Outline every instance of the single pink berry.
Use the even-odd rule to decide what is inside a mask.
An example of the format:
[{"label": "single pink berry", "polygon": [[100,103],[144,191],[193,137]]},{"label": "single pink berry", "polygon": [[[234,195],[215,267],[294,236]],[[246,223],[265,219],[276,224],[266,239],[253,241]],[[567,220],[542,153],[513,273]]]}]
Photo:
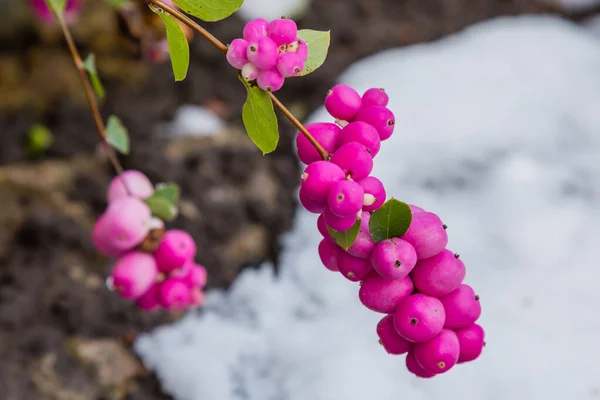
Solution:
[{"label": "single pink berry", "polygon": [[408,230],[401,238],[412,244],[416,251],[418,260],[432,257],[444,250],[448,242],[448,236],[443,223],[439,217],[435,214],[430,212],[421,212],[413,214],[411,224]]},{"label": "single pink berry", "polygon": [[309,50],[307,44],[302,39],[298,38],[295,39],[295,40],[286,46],[286,52],[292,52],[296,53],[300,56],[302,60],[306,61],[306,60],[308,56],[308,52]]},{"label": "single pink berry", "polygon": [[251,63],[247,63],[242,67],[241,72],[241,74],[244,80],[248,81],[252,81],[256,79],[258,76],[259,71],[258,68]]},{"label": "single pink berry", "polygon": [[326,203],[329,190],[333,184],[342,180],[345,179],[345,173],[339,166],[333,163],[325,161],[316,161],[306,167],[302,175],[301,188],[307,196],[318,202]]},{"label": "single pink berry", "polygon": [[248,61],[247,53],[248,47],[248,41],[239,38],[234,40],[229,44],[226,56],[226,58],[230,65],[239,70],[241,70]]},{"label": "single pink berry", "polygon": [[351,215],[347,217],[339,217],[332,212],[327,206],[322,213],[326,224],[332,229],[336,231],[341,232],[349,230],[356,223],[357,217],[356,215]]},{"label": "single pink berry", "polygon": [[197,249],[194,240],[187,232],[180,230],[169,230],[164,234],[163,239],[154,254],[158,267],[161,272],[169,273],[181,267],[195,257]]},{"label": "single pink berry", "polygon": [[191,267],[188,273],[183,278],[185,283],[191,288],[202,288],[206,286],[207,282],[207,270],[203,265],[190,261]]},{"label": "single pink berry", "polygon": [[454,330],[466,328],[475,323],[481,315],[482,310],[479,298],[471,286],[462,283],[458,288],[440,299],[444,307],[446,314],[446,318],[445,327]]},{"label": "single pink berry", "polygon": [[266,70],[274,68],[277,62],[279,53],[278,51],[278,47],[273,40],[266,36],[262,36],[248,42],[247,56],[249,61],[261,70]]},{"label": "single pink berry", "polygon": [[112,179],[107,190],[107,199],[109,203],[118,198],[133,196],[139,199],[144,200],[152,196],[154,192],[154,187],[149,179],[142,172],[135,170],[128,170]]},{"label": "single pink berry", "polygon": [[384,278],[389,279],[401,279],[407,276],[413,269],[417,261],[417,256],[413,247],[407,242],[399,238],[392,238],[381,241],[375,245],[371,254],[370,259],[372,265],[377,273]]},{"label": "single pink berry", "polygon": [[356,282],[363,280],[373,272],[373,268],[367,260],[354,257],[344,252],[341,252],[338,262],[338,267],[341,274],[347,279],[351,281]]},{"label": "single pink berry", "polygon": [[333,184],[328,193],[328,206],[331,212],[338,217],[343,218],[354,216],[361,210],[364,197],[364,191],[359,184],[351,180],[342,180]]},{"label": "single pink berry", "polygon": [[423,208],[413,205],[409,205],[410,210],[413,215],[418,213],[425,212],[426,212]]},{"label": "single pink berry", "polygon": [[329,232],[323,216],[322,214],[318,217],[317,222],[317,227],[319,232],[320,232],[324,239],[334,244],[336,244],[335,240],[332,237],[329,233]]},{"label": "single pink berry", "polygon": [[363,280],[359,292],[359,299],[364,306],[373,311],[388,314],[393,313],[401,302],[411,295],[414,289],[412,281],[409,276],[396,280],[385,279],[375,272],[373,272]]},{"label": "single pink berry", "polygon": [[357,142],[363,145],[371,157],[375,157],[379,151],[381,142],[377,130],[366,122],[360,121],[356,121],[350,123],[344,127],[338,137],[337,147],[340,147],[344,144],[352,142]]},{"label": "single pink berry", "polygon": [[334,118],[347,121],[352,121],[361,108],[362,106],[362,101],[360,96],[354,89],[349,86],[341,84],[336,85],[328,91],[324,104],[326,109]]},{"label": "single pink berry", "polygon": [[136,300],[136,305],[141,309],[147,311],[153,311],[160,308],[161,306],[159,298],[159,290],[160,284],[155,283],[150,286],[150,288]]},{"label": "single pink berry", "polygon": [[125,254],[118,259],[113,267],[111,274],[112,284],[119,295],[127,299],[136,299],[145,293],[154,283],[158,275],[158,271],[156,263],[151,254],[134,251]]},{"label": "single pink berry", "polygon": [[267,33],[270,38],[278,45],[287,45],[295,40],[297,33],[297,25],[293,20],[285,18],[281,18],[283,19],[272,20],[268,27]]},{"label": "single pink berry", "polygon": [[460,286],[466,274],[466,269],[464,263],[450,250],[444,249],[443,251],[432,257],[418,261],[412,273],[412,275],[415,285],[420,292],[431,296],[438,297],[446,296]]},{"label": "single pink berry", "polygon": [[297,76],[301,73],[304,68],[304,64],[305,60],[298,53],[290,52],[284,52],[279,55],[278,60],[276,66],[277,70],[285,77],[292,77]]},{"label": "single pink berry", "polygon": [[363,121],[373,126],[378,131],[381,141],[389,139],[393,133],[395,125],[395,117],[392,111],[383,106],[370,106],[360,109],[355,116],[355,121]]},{"label": "single pink berry", "polygon": [[267,32],[269,24],[267,20],[261,18],[257,18],[246,23],[243,30],[243,38],[247,41],[252,41],[267,35]]},{"label": "single pink berry", "polygon": [[366,90],[362,97],[362,103],[363,107],[375,106],[375,105],[384,107],[388,105],[389,97],[383,88],[373,88]]},{"label": "single pink berry", "polygon": [[196,308],[201,306],[204,305],[205,299],[205,294],[200,288],[196,287],[190,290],[190,299],[189,306],[193,308]]},{"label": "single pink berry", "polygon": [[284,83],[285,79],[277,69],[274,68],[270,69],[259,70],[257,77],[257,85],[262,89],[266,91],[273,92],[277,91],[281,89]]},{"label": "single pink berry", "polygon": [[191,303],[191,290],[182,278],[169,278],[161,282],[159,289],[159,299],[163,307],[171,311],[180,311],[186,308]]},{"label": "single pink berry", "polygon": [[[54,23],[55,21],[54,15],[44,0],[28,0],[28,1],[34,12],[36,17],[42,22],[46,24]],[[74,23],[79,17],[81,13],[81,0],[67,0],[65,5],[63,17],[68,24]]]},{"label": "single pink berry", "polygon": [[306,195],[305,191],[300,188],[299,195],[299,200],[303,207],[309,212],[318,214],[322,213],[327,206],[327,203],[317,202],[319,201],[314,200]]},{"label": "single pink berry", "polygon": [[368,176],[371,172],[373,168],[373,160],[371,156],[363,145],[357,142],[351,142],[341,145],[333,154],[330,161],[342,168],[345,174],[350,176],[353,180],[358,181]]},{"label": "single pink berry", "polygon": [[363,211],[373,212],[383,205],[386,199],[386,192],[383,183],[378,179],[372,176],[368,176],[364,178],[357,181],[359,185],[363,188],[365,194],[363,202]]},{"label": "single pink berry", "polygon": [[444,328],[437,336],[423,343],[418,343],[414,345],[414,356],[419,365],[426,371],[430,373],[440,374],[445,372],[452,368],[457,363],[460,351],[460,345],[456,334],[452,331]]},{"label": "single pink berry", "polygon": [[370,234],[369,229],[370,213],[366,212],[362,212],[361,224],[358,235],[352,245],[348,248],[347,252],[351,255],[358,258],[368,259],[375,245],[375,243],[372,238]]},{"label": "single pink berry", "polygon": [[389,314],[382,318],[377,325],[376,331],[379,337],[379,341],[388,354],[399,355],[407,353],[412,349],[412,343],[399,336],[394,327],[393,322],[393,315]]},{"label": "single pink berry", "polygon": [[128,249],[122,247],[118,241],[115,241],[113,237],[107,234],[106,216],[103,213],[98,219],[95,224],[93,228],[91,236],[92,242],[95,248],[100,252],[108,256],[114,257],[118,256]]},{"label": "single pink berry", "polygon": [[331,271],[339,271],[339,265],[340,255],[343,251],[343,249],[337,245],[325,239],[323,239],[319,244],[318,248],[318,252],[321,260],[325,267]]},{"label": "single pink berry", "polygon": [[407,355],[406,360],[406,366],[408,371],[412,373],[416,376],[420,378],[430,378],[437,375],[426,371],[419,365],[414,356],[414,352],[410,351]]},{"label": "single pink berry", "polygon": [[431,339],[441,332],[443,328],[445,320],[445,311],[440,300],[434,297],[429,296],[417,293],[410,296],[401,301],[396,310],[394,316],[394,323],[396,330],[401,336],[410,341],[417,343],[424,342]]},{"label": "single pink berry", "polygon": [[[338,125],[326,122],[319,122],[315,123],[312,123],[305,126],[308,131],[323,148],[330,153],[333,153],[337,149],[336,142],[341,129]],[[299,159],[306,165],[322,160],[320,154],[302,133],[298,133],[296,140],[296,145]]]},{"label": "single pink berry", "polygon": [[103,215],[103,220],[94,233],[93,231],[93,236],[100,237],[105,244],[102,248],[109,249],[119,249],[121,252],[132,249],[141,243],[147,235],[151,227],[151,212],[148,206],[142,201],[133,197],[122,197],[114,200],[110,203]]},{"label": "single pink berry", "polygon": [[483,329],[480,325],[475,324],[455,332],[458,338],[460,346],[460,351],[458,363],[463,363],[472,361],[478,358],[481,354],[485,345],[485,333]]}]

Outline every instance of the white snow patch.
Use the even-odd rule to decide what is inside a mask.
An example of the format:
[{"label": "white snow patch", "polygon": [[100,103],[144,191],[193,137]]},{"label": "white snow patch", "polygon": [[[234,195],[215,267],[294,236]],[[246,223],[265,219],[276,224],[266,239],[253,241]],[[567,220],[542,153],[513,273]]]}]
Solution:
[{"label": "white snow patch", "polygon": [[297,18],[303,15],[310,3],[310,0],[245,0],[242,6],[238,12],[243,19],[247,21],[257,18],[263,18],[269,21],[285,16],[289,18]]},{"label": "white snow patch", "polygon": [[218,135],[225,126],[225,122],[211,111],[204,107],[196,105],[182,105],[177,111],[174,120],[166,125],[166,130],[170,136],[190,136],[197,137]]}]

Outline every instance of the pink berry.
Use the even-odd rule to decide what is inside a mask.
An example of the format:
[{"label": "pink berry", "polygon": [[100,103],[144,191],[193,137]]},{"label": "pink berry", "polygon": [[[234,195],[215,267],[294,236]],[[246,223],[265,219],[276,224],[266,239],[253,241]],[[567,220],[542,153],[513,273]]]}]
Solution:
[{"label": "pink berry", "polygon": [[366,90],[362,97],[362,103],[363,107],[373,106],[377,105],[378,106],[387,106],[389,101],[389,97],[383,88],[373,88]]},{"label": "pink berry", "polygon": [[371,254],[370,259],[372,265],[377,273],[384,278],[389,279],[401,279],[407,276],[413,269],[417,261],[416,253],[413,247],[407,242],[399,238],[391,238],[380,242],[375,245]]},{"label": "pink berry", "polygon": [[[338,125],[326,122],[319,122],[317,123],[312,123],[305,126],[308,131],[325,150],[331,153],[337,149],[336,142],[341,129]],[[302,133],[298,133],[296,140],[296,145],[299,159],[306,165],[322,160],[320,154]]]},{"label": "pink berry", "polygon": [[190,294],[190,299],[189,306],[195,308],[204,305],[205,299],[205,295],[201,289],[197,287],[191,289]]},{"label": "pink berry", "polygon": [[358,258],[368,259],[370,255],[375,244],[370,234],[369,229],[370,213],[366,212],[362,212],[361,224],[359,232],[355,240],[352,245],[348,248],[347,252],[351,255]]},{"label": "pink berry", "polygon": [[458,363],[470,362],[478,358],[481,354],[485,345],[485,333],[482,327],[476,324],[475,324],[455,332],[458,338],[460,346],[460,351]]},{"label": "pink berry", "polygon": [[381,141],[389,139],[393,133],[395,125],[395,117],[392,111],[383,106],[370,106],[360,109],[355,116],[355,121],[363,121],[373,126],[378,131]]},{"label": "pink berry", "polygon": [[414,294],[401,301],[394,314],[394,324],[397,331],[401,336],[410,341],[417,343],[424,342],[431,339],[441,332],[443,328],[445,320],[445,311],[440,300],[436,298],[422,294]]},{"label": "pink berry", "polygon": [[154,254],[158,267],[161,272],[169,273],[181,267],[195,257],[197,249],[194,240],[187,232],[180,230],[170,230],[165,233],[161,242]]},{"label": "pink berry", "polygon": [[328,194],[328,206],[332,213],[337,216],[343,218],[352,216],[356,216],[358,212],[362,209],[362,205],[364,198],[364,191],[359,184],[351,180],[341,180],[332,185]]},{"label": "pink berry", "polygon": [[360,95],[352,88],[346,85],[338,84],[329,90],[325,99],[325,108],[334,118],[347,121],[352,121],[357,113],[362,108],[362,101]]},{"label": "pink berry", "polygon": [[270,69],[264,69],[259,71],[257,77],[257,85],[262,89],[266,91],[274,92],[280,90],[284,83],[285,79],[277,69],[274,68]]},{"label": "pink berry", "polygon": [[351,215],[347,217],[339,217],[332,212],[327,206],[323,212],[323,216],[326,224],[332,229],[336,231],[341,232],[349,230],[356,223],[357,217],[356,215]]},{"label": "pink berry", "polygon": [[319,244],[318,248],[318,252],[321,260],[325,267],[331,271],[339,271],[339,266],[340,255],[343,251],[343,249],[337,245],[325,239],[323,239]]},{"label": "pink berry", "polygon": [[183,279],[187,285],[191,288],[202,288],[206,286],[207,280],[207,272],[205,267],[190,260],[191,267],[188,273]]},{"label": "pink berry", "polygon": [[150,180],[142,172],[135,170],[128,170],[117,176],[110,182],[107,193],[107,199],[109,203],[119,198],[131,196],[143,200],[151,197],[154,192],[154,188]]},{"label": "pink berry", "polygon": [[418,343],[414,345],[414,356],[419,365],[426,371],[430,373],[440,374],[445,372],[452,368],[457,363],[460,351],[460,345],[456,334],[452,331],[444,328],[437,336],[423,343]]},{"label": "pink berry", "polygon": [[374,272],[363,280],[359,292],[359,298],[362,304],[369,309],[376,312],[389,314],[394,312],[402,301],[411,295],[414,288],[411,278],[407,276],[402,279],[394,280],[386,279]]},{"label": "pink berry", "polygon": [[249,61],[261,70],[266,70],[274,68],[277,62],[279,53],[278,52],[278,47],[273,40],[266,36],[262,36],[248,42],[247,56]]},{"label": "pink berry", "polygon": [[481,315],[482,310],[478,295],[476,295],[472,287],[462,283],[458,288],[440,299],[444,307],[446,314],[446,318],[445,327],[456,330],[466,328],[474,324]]},{"label": "pink berry", "polygon": [[168,278],[160,284],[159,291],[159,299],[163,307],[171,311],[179,311],[185,309],[190,304],[191,296],[191,291],[185,281],[179,278]]},{"label": "pink berry", "polygon": [[420,378],[431,378],[437,374],[430,373],[426,371],[419,365],[414,356],[414,352],[410,351],[407,355],[406,360],[406,366],[408,371],[412,373],[416,376]]},{"label": "pink berry", "polygon": [[466,269],[464,263],[449,250],[446,249],[430,258],[420,260],[416,265],[412,273],[413,280],[419,292],[436,297],[442,297],[452,292],[460,286],[466,274]]},{"label": "pink berry", "polygon": [[241,71],[241,74],[245,81],[251,81],[255,80],[258,76],[259,71],[258,68],[251,63],[247,63],[242,67]]},{"label": "pink berry", "polygon": [[151,254],[135,251],[122,255],[116,262],[111,272],[112,284],[118,294],[124,298],[131,299],[136,299],[145,293],[156,280],[158,273],[156,262]]},{"label": "pink berry", "polygon": [[385,202],[386,198],[386,192],[383,183],[378,179],[372,176],[369,176],[357,181],[361,186],[365,192],[365,196],[363,202],[363,210],[365,211],[372,212],[378,209]]},{"label": "pink berry", "polygon": [[412,349],[412,343],[407,341],[400,336],[398,334],[395,330],[393,323],[393,315],[387,315],[378,322],[376,331],[379,337],[380,343],[384,348],[388,354],[399,355],[407,353]]},{"label": "pink berry", "polygon": [[151,217],[151,212],[148,206],[142,201],[134,197],[122,197],[116,199],[111,202],[103,215],[103,220],[99,226],[97,231],[92,233],[97,237],[100,236],[105,243],[104,248],[119,249],[121,252],[132,249],[143,241],[150,229]]},{"label": "pink berry", "polygon": [[307,166],[302,174],[301,189],[304,190],[306,195],[316,201],[326,203],[329,190],[333,184],[341,180],[345,179],[344,171],[337,165],[333,163],[325,161],[316,161]]},{"label": "pink berry", "polygon": [[278,71],[285,77],[293,77],[298,75],[304,68],[304,64],[305,60],[298,53],[290,52],[285,52],[280,54],[276,66]]},{"label": "pink berry", "polygon": [[323,215],[320,215],[317,220],[317,226],[318,230],[324,238],[325,239],[330,242],[334,244],[336,244],[334,239],[330,235],[328,230]]},{"label": "pink berry", "polygon": [[114,240],[112,236],[107,235],[106,226],[106,221],[107,219],[105,214],[102,214],[96,222],[92,231],[91,237],[95,248],[100,252],[108,256],[115,257],[119,255],[128,249],[122,247],[124,246],[119,246],[119,242]]},{"label": "pink berry", "polygon": [[247,53],[248,47],[248,41],[239,38],[234,40],[229,44],[226,56],[226,58],[230,65],[239,70],[241,70],[248,61]]},{"label": "pink berry", "polygon": [[305,192],[301,189],[299,192],[299,198],[300,202],[305,209],[310,212],[318,214],[322,213],[327,206],[326,203],[319,202],[314,200],[307,196]]},{"label": "pink berry", "polygon": [[428,212],[421,212],[412,215],[412,219],[411,224],[408,230],[402,238],[412,244],[416,251],[418,260],[432,257],[444,250],[448,242],[448,236],[444,225],[441,220],[436,214]]},{"label": "pink berry", "polygon": [[357,142],[351,142],[341,145],[333,154],[330,161],[342,168],[345,174],[350,176],[353,180],[358,181],[368,176],[371,172],[373,168],[373,160],[371,156],[363,145]]},{"label": "pink berry", "polygon": [[356,282],[360,281],[366,278],[369,274],[373,272],[373,268],[367,260],[354,257],[344,252],[341,252],[338,262],[338,266],[339,270],[343,276],[347,279],[351,281]]},{"label": "pink berry", "polygon": [[268,27],[267,33],[270,38],[278,45],[286,45],[294,41],[296,37],[297,33],[297,26],[295,22],[291,19],[281,18],[283,19],[272,20]]},{"label": "pink berry", "polygon": [[309,51],[307,44],[302,39],[298,38],[295,39],[295,40],[286,46],[286,52],[292,52],[296,53],[300,56],[302,60],[306,61],[306,60],[308,56],[308,49]]},{"label": "pink berry", "polygon": [[150,288],[136,300],[136,305],[141,309],[147,311],[152,311],[160,308],[159,294],[159,290],[160,284],[155,283],[150,286]]},{"label": "pink berry", "polygon": [[263,36],[266,36],[269,24],[267,20],[261,18],[257,18],[246,23],[243,30],[243,38],[247,41],[252,41],[257,39]]},{"label": "pink berry", "polygon": [[371,157],[375,157],[379,151],[381,142],[377,130],[367,123],[360,121],[356,121],[350,123],[343,128],[338,138],[337,146],[339,147],[346,143],[357,142],[363,145]]},{"label": "pink berry", "polygon": [[418,213],[425,212],[426,212],[423,208],[413,205],[409,205],[410,210],[413,215]]}]

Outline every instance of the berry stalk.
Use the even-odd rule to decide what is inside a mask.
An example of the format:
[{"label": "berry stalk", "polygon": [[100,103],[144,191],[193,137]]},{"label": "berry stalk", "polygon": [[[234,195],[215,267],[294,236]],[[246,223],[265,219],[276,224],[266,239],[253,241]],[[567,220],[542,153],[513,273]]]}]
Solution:
[{"label": "berry stalk", "polygon": [[[226,45],[214,36],[204,28],[182,13],[160,0],[147,0],[148,5],[160,8],[198,33],[212,44],[223,53],[226,54],[228,49]],[[323,160],[329,161],[330,156],[329,152],[325,150],[306,128],[273,93],[269,91],[268,93],[274,104],[282,113],[306,138],[317,151]]]}]

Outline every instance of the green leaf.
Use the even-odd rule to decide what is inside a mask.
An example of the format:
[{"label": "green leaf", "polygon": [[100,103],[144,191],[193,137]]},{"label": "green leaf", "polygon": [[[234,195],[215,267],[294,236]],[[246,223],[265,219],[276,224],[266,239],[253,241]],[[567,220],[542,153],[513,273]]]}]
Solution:
[{"label": "green leaf", "polygon": [[97,95],[102,99],[103,99],[105,95],[105,91],[101,82],[98,75],[96,66],[95,62],[95,58],[94,54],[89,54],[85,61],[83,61],[83,67],[88,73],[90,77],[93,88]]},{"label": "green leaf", "polygon": [[156,194],[146,199],[145,202],[151,210],[153,216],[157,217],[164,221],[170,221],[176,218],[178,214],[178,210],[176,206],[172,204],[169,200]]},{"label": "green leaf", "polygon": [[161,183],[156,186],[154,196],[162,197],[168,201],[173,205],[176,205],[179,200],[180,194],[180,190],[179,186],[175,183]]},{"label": "green leaf", "polygon": [[348,250],[352,245],[356,239],[360,230],[361,220],[357,220],[355,223],[349,230],[345,231],[338,231],[334,230],[328,226],[327,228],[330,234],[333,238],[337,244],[345,250]]},{"label": "green leaf", "polygon": [[278,123],[274,110],[272,101],[267,92],[264,91],[258,87],[252,85],[239,76],[240,81],[244,84],[247,90],[247,99],[242,110],[242,118],[248,134],[251,139],[264,154],[270,153],[276,149],[279,140]]},{"label": "green leaf", "polygon": [[197,17],[205,21],[212,22],[221,20],[231,15],[241,7],[243,0],[173,0],[174,3],[180,8],[187,13]]},{"label": "green leaf", "polygon": [[106,128],[106,132],[107,136],[106,141],[114,148],[123,154],[129,154],[130,146],[130,142],[127,130],[118,117],[111,115],[108,120]]},{"label": "green leaf", "polygon": [[45,126],[40,124],[34,124],[30,129],[28,133],[28,151],[30,155],[37,155],[42,153],[48,149],[52,145],[53,141],[53,135],[51,131]]},{"label": "green leaf", "polygon": [[121,8],[125,6],[131,0],[107,0],[110,5],[116,8]]},{"label": "green leaf", "polygon": [[67,0],[45,0],[46,3],[48,7],[55,11],[59,16],[62,16],[64,12]]},{"label": "green leaf", "polygon": [[297,76],[304,76],[310,74],[321,66],[324,62],[327,56],[328,50],[330,43],[330,31],[320,31],[305,29],[299,30],[297,36],[307,44],[308,48],[308,56],[305,62],[303,71]]},{"label": "green leaf", "polygon": [[175,81],[181,81],[185,79],[188,70],[190,57],[189,44],[181,28],[176,20],[169,14],[168,14],[161,9],[151,6],[150,8],[161,17],[166,29],[167,40],[169,49],[169,54],[174,75]]},{"label": "green leaf", "polygon": [[392,198],[371,214],[369,225],[369,231],[374,242],[379,242],[386,239],[403,236],[410,226],[412,219],[412,214],[409,206],[405,203]]}]

